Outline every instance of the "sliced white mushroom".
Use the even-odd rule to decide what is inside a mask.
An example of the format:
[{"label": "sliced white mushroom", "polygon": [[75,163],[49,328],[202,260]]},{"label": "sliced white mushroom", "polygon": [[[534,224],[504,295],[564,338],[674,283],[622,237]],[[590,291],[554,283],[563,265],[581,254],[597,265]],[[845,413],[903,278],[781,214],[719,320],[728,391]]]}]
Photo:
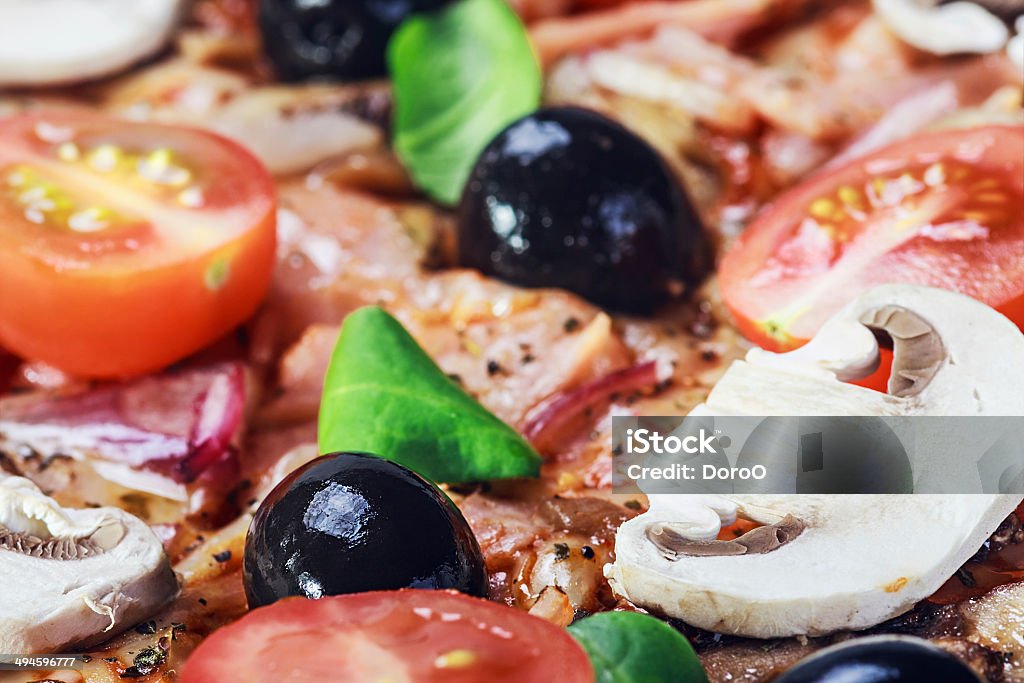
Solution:
[{"label": "sliced white mushroom", "polygon": [[182,0],[6,0],[0,3],[0,86],[36,86],[79,82],[115,73],[157,52],[166,45],[178,22],[186,2]]},{"label": "sliced white mushroom", "polygon": [[58,652],[103,641],[148,618],[177,594],[179,584],[159,540],[143,521],[117,508],[64,509],[27,479],[0,474],[0,585],[3,597],[0,601],[0,652],[23,654]]},{"label": "sliced white mushroom", "polygon": [[[839,630],[867,628],[899,615],[933,593],[968,560],[1020,503],[1020,495],[752,495],[696,496],[651,494],[651,510],[623,524],[616,537],[616,561],[605,570],[615,592],[639,605],[709,630],[752,637],[820,635]],[[694,415],[1024,415],[1024,334],[1001,314],[967,297],[943,290],[903,285],[887,285],[870,290],[829,320],[810,344],[786,355],[752,350],[745,360],[734,363]],[[892,337],[895,359],[888,395],[841,382],[871,373],[878,355],[877,332]],[[714,541],[722,525],[739,516],[763,525],[733,541]]]},{"label": "sliced white mushroom", "polygon": [[937,590],[976,551],[1021,500],[1012,496],[946,495],[891,496],[761,495],[728,497],[744,516],[766,524],[734,541],[693,541],[679,527],[676,515],[656,508],[622,525],[616,539],[616,561],[607,575],[617,593],[635,603],[710,631],[762,638],[828,634],[835,631],[866,629],[905,612]]},{"label": "sliced white mushroom", "polygon": [[[1024,336],[1014,323],[997,312],[967,296],[945,290],[907,285],[884,285],[868,291],[825,323],[811,342],[794,352],[778,354],[753,348],[744,360],[733,364],[712,391],[704,405],[698,407],[697,414],[790,415],[1024,415]],[[895,359],[887,395],[840,381],[862,378],[875,369],[880,353],[875,331],[892,337]]]},{"label": "sliced white mushroom", "polygon": [[991,53],[1001,50],[1009,38],[1008,30],[1000,19],[977,3],[962,1],[939,5],[932,0],[873,0],[873,7],[887,27],[907,43],[919,49],[939,55],[963,53]]},{"label": "sliced white mushroom", "polygon": [[1006,51],[1009,57],[1016,67],[1018,75],[1024,80],[1024,14],[1016,19],[1015,24],[1016,35],[1007,43]]}]

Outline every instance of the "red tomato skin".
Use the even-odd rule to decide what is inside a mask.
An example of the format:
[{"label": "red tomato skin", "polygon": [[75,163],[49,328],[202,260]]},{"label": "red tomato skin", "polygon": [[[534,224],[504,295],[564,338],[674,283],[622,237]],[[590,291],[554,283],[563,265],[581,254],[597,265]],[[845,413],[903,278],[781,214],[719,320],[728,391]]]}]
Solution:
[{"label": "red tomato skin", "polygon": [[[253,315],[270,283],[275,251],[275,221],[270,214],[254,236],[232,257],[236,265],[229,279],[212,300],[203,282],[204,267],[199,263],[187,264],[192,277],[182,277],[181,265],[135,274],[131,285],[84,276],[66,275],[60,278],[47,278],[45,287],[33,273],[42,267],[38,264],[9,258],[3,264],[6,273],[0,279],[7,282],[36,282],[32,297],[4,297],[0,304],[0,338],[11,349],[25,357],[48,362],[73,375],[92,378],[125,378],[159,370],[197,351]],[[63,311],[61,315],[39,316],[39,311]]]},{"label": "red tomato skin", "polygon": [[[1024,126],[988,126],[983,128],[922,134],[897,143],[814,178],[790,190],[764,209],[727,252],[719,267],[719,278],[723,299],[741,333],[759,346],[777,352],[792,350],[806,343],[817,329],[804,324],[798,332],[786,324],[773,328],[769,321],[789,300],[772,289],[786,285],[786,280],[759,289],[749,288],[747,284],[759,273],[766,259],[773,254],[791,226],[804,218],[806,209],[815,199],[828,195],[844,184],[856,184],[872,177],[866,169],[876,160],[893,161],[902,155],[916,159],[933,157],[941,161],[959,144],[973,140],[986,149],[978,167],[981,177],[998,177],[1018,200],[1024,193]],[[951,279],[947,274],[930,272],[926,269],[901,272],[901,260],[891,252],[882,256],[886,262],[873,272],[868,268],[862,286],[846,288],[824,302],[822,312],[832,314],[868,287],[885,282],[907,282],[951,289],[979,298],[1024,328],[1024,262],[1010,264],[1002,278],[991,279],[991,263],[971,264],[972,271],[962,280]],[[1017,244],[1024,243],[1024,218],[1018,208],[1010,207],[1012,217],[1007,220],[1004,233]],[[878,387],[877,377],[869,383]]]},{"label": "red tomato skin", "polygon": [[[564,629],[514,608],[451,591],[407,590],[377,591],[310,600],[303,598],[288,598],[257,609],[213,633],[192,654],[179,674],[178,683],[221,683],[228,680],[250,683],[311,683],[322,680],[326,670],[332,683],[362,683],[398,669],[413,683],[594,683],[594,674],[587,655]],[[438,657],[454,651],[479,652],[487,648],[487,642],[504,648],[500,660],[482,659],[481,666],[437,668]],[[285,652],[297,661],[284,662]],[[275,640],[281,649],[273,650]]]},{"label": "red tomato skin", "polygon": [[880,357],[878,367],[875,371],[868,375],[850,383],[884,393],[887,393],[888,387],[888,381],[891,374],[893,359],[893,354],[891,349],[885,348],[881,348],[879,354]]},{"label": "red tomato skin", "polygon": [[[211,172],[222,179],[232,173],[245,173],[245,182],[228,182],[226,188],[209,198],[210,213],[198,210],[195,221],[217,221],[237,233],[212,250],[148,262],[136,268],[124,266],[93,268],[63,268],[53,251],[47,258],[20,246],[16,237],[0,236],[0,344],[27,360],[41,360],[75,376],[104,379],[125,378],[159,370],[197,351],[235,328],[254,313],[269,287],[275,262],[276,240],[276,194],[272,178],[254,156],[236,143],[206,131],[170,126],[174,139],[188,138],[197,150],[215,149],[217,155]],[[6,120],[0,130],[25,130],[38,120],[82,122],[83,128],[121,125],[133,137],[143,137],[147,127],[159,132],[162,128],[155,124],[134,124],[83,112],[45,112]],[[22,160],[16,155],[31,147],[21,140],[0,140],[0,166],[32,161],[31,155]],[[227,275],[218,288],[207,286],[206,275],[211,264],[220,258],[228,263]],[[234,204],[242,207],[246,224],[230,226],[218,213]],[[23,220],[8,200],[0,196],[0,222]],[[16,156],[5,159],[4,149]]]}]

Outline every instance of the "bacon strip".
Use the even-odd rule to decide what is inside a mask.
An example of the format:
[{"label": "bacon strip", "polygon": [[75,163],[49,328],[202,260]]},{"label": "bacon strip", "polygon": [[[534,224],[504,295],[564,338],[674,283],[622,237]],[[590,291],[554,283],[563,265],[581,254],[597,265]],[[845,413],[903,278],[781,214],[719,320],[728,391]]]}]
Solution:
[{"label": "bacon strip", "polygon": [[139,469],[158,472],[178,483],[191,483],[215,464],[237,457],[234,444],[243,427],[246,402],[246,369],[241,363],[222,363],[68,394],[34,393],[0,397],[0,445],[16,451],[19,446],[27,446],[44,457],[59,454],[102,459]]}]

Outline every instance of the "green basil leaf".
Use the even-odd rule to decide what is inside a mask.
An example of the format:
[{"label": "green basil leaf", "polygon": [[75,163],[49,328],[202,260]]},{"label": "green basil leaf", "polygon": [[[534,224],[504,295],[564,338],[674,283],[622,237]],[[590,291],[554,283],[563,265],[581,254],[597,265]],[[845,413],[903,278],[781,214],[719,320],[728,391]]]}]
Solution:
[{"label": "green basil leaf", "polygon": [[569,627],[568,631],[581,645],[588,654],[596,675],[596,683],[707,683],[707,677],[692,646],[681,634],[667,624],[653,617],[635,612],[604,612],[582,619]]},{"label": "green basil leaf", "polygon": [[379,307],[364,307],[346,316],[326,375],[318,426],[320,452],[363,451],[391,459],[436,482],[456,482],[503,478],[532,477],[539,475],[540,455],[513,429],[494,416],[445,375],[396,319]]},{"label": "green basil leaf", "polygon": [[542,73],[523,24],[503,0],[460,0],[439,11],[413,15],[403,22],[388,45],[388,62],[394,90],[394,148],[417,184],[434,199],[450,206],[459,200],[464,184],[480,152],[507,125],[538,108],[542,86]]}]

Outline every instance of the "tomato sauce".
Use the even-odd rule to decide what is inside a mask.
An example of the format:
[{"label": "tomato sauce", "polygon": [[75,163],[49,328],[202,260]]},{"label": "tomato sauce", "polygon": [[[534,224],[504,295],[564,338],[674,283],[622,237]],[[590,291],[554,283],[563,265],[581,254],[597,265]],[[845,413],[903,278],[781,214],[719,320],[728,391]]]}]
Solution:
[{"label": "tomato sauce", "polygon": [[[985,594],[997,587],[1024,580],[1024,542],[1005,546],[999,551],[990,553],[980,562],[970,561],[943,585],[929,600],[934,603],[942,605],[955,603]],[[1024,502],[1015,510],[1018,518],[1024,520]]]}]

